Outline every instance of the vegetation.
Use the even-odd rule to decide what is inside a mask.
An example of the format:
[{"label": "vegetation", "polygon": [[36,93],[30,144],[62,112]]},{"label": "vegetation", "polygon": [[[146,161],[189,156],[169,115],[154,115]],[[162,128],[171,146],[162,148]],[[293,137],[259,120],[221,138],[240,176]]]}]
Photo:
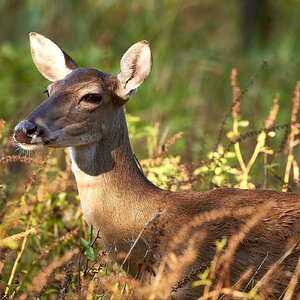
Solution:
[{"label": "vegetation", "polygon": [[[69,51],[83,67],[98,67],[107,72],[118,72],[118,59],[131,43],[146,38],[150,41],[154,57],[153,73],[127,107],[127,119],[132,144],[143,171],[153,183],[163,188],[173,190],[206,190],[211,188],[229,186],[244,188],[278,189],[284,191],[300,191],[299,174],[300,153],[299,148],[300,57],[297,18],[300,7],[297,1],[282,2],[274,1],[269,6],[272,15],[267,33],[262,28],[255,28],[254,37],[244,42],[241,21],[244,15],[238,1],[229,1],[225,8],[210,1],[94,1],[29,1],[1,1],[0,8],[3,33],[0,38],[0,86],[2,93],[0,101],[0,294],[5,299],[26,299],[32,297],[44,299],[84,298],[88,299],[117,298],[166,298],[171,287],[175,290],[192,279],[195,285],[205,285],[203,299],[216,299],[221,293],[237,299],[262,299],[259,290],[279,267],[275,265],[262,282],[258,282],[247,294],[237,286],[228,289],[217,276],[223,262],[234,255],[234,245],[238,245],[252,228],[263,216],[262,212],[256,213],[237,236],[216,242],[217,251],[210,267],[189,276],[181,283],[177,278],[193,258],[193,240],[189,243],[186,253],[179,257],[169,252],[168,258],[171,271],[166,275],[159,273],[152,284],[140,283],[126,276],[103,252],[96,233],[92,235],[83,218],[75,182],[70,169],[68,150],[44,150],[33,154],[18,152],[11,138],[12,127],[42,100],[41,94],[48,84],[37,72],[31,59],[28,47],[27,35],[29,31],[36,31],[50,37]],[[298,263],[285,294],[286,299],[296,299],[295,288],[299,280],[300,268]],[[231,215],[229,211],[218,211],[204,217],[199,215],[199,223]],[[253,275],[250,270],[243,278],[244,282],[250,282]],[[147,225],[154,233],[158,230],[154,221]],[[286,18],[294,30],[286,30]],[[242,208],[239,214],[248,214],[247,208]]]}]

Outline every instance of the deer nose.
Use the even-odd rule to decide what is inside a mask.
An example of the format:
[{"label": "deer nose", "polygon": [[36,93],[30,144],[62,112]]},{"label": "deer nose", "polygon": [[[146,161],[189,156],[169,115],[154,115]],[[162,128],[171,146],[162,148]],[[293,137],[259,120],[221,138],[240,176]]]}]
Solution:
[{"label": "deer nose", "polygon": [[16,134],[16,132],[20,132],[20,130],[23,134],[30,135],[31,135],[35,133],[37,129],[37,126],[33,123],[27,120],[22,120],[15,128],[14,130]]},{"label": "deer nose", "polygon": [[37,132],[37,128],[36,124],[32,123],[32,122],[27,120],[23,120],[15,127],[14,132],[14,137],[17,142],[22,143],[30,143],[32,135],[36,132]]}]

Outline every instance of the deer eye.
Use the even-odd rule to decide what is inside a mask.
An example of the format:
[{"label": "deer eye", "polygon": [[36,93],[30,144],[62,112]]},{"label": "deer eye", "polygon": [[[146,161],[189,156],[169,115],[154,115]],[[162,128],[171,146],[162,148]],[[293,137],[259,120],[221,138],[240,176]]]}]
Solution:
[{"label": "deer eye", "polygon": [[85,103],[100,104],[102,100],[102,96],[101,94],[91,93],[92,94],[87,94],[82,97],[81,100],[82,101],[87,102]]}]

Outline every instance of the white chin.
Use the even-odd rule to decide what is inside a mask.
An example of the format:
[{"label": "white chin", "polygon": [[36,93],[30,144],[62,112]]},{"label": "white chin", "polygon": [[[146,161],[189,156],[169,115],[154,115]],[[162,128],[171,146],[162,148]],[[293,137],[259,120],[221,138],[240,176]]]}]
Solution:
[{"label": "white chin", "polygon": [[42,144],[32,144],[18,143],[22,149],[29,151],[31,151],[42,148],[45,146]]}]

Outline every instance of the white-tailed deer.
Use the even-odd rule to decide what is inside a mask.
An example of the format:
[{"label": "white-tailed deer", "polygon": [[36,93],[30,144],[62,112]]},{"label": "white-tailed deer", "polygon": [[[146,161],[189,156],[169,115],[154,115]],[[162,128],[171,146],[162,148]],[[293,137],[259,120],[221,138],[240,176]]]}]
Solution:
[{"label": "white-tailed deer", "polygon": [[[204,266],[209,266],[215,252],[215,240],[235,235],[252,216],[235,214],[239,209],[247,207],[259,210],[269,207],[262,219],[252,228],[247,236],[240,242],[230,268],[230,284],[234,284],[250,266],[254,271],[253,281],[257,281],[265,274],[272,264],[282,257],[291,245],[299,242],[300,202],[300,195],[295,193],[284,193],[273,191],[226,189],[218,189],[205,192],[180,192],[176,193],[159,189],[146,179],[136,164],[130,145],[123,106],[136,91],[150,73],[152,62],[152,57],[149,45],[146,41],[139,42],[130,47],[121,59],[120,73],[115,76],[93,69],[79,68],[73,60],[54,43],[40,34],[31,33],[30,38],[32,57],[37,68],[41,74],[52,82],[47,89],[49,97],[15,127],[14,137],[23,149],[31,150],[40,147],[70,147],[72,167],[76,179],[84,216],[88,224],[94,225],[94,232],[99,232],[108,255],[121,264],[124,270],[134,277],[141,277],[141,268],[151,252],[152,271],[155,273],[157,267],[168,250],[169,243],[181,228],[199,214],[227,209],[233,214],[192,229],[191,236],[197,231],[206,233],[206,237],[199,244],[197,257],[187,269],[185,274],[190,274]],[[271,290],[261,291],[274,296],[283,294],[298,261],[300,252],[298,243],[280,266],[280,277],[276,272],[270,281]],[[159,212],[161,212],[158,218],[163,230],[159,242],[151,249],[154,232],[143,229]],[[199,296],[202,291],[187,284],[178,289],[178,297],[191,299]],[[186,248],[182,245],[176,250],[178,255]],[[272,203],[271,209],[267,204]]]}]

